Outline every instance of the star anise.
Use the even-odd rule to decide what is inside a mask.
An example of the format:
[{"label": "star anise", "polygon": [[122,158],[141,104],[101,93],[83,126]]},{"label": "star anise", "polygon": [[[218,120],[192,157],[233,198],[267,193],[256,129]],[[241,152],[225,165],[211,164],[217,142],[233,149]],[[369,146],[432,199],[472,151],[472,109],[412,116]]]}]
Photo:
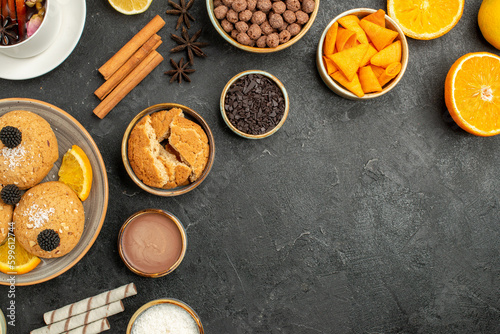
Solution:
[{"label": "star anise", "polygon": [[179,45],[169,51],[173,53],[179,52],[185,49],[187,50],[188,56],[189,64],[193,65],[193,61],[194,55],[201,57],[208,57],[200,48],[208,45],[208,43],[196,42],[200,35],[202,31],[201,29],[195,33],[191,38],[189,35],[187,30],[183,25],[182,30],[182,37],[176,36],[178,35],[171,34],[171,38]]},{"label": "star anise", "polygon": [[181,25],[183,21],[187,28],[190,28],[190,24],[189,20],[194,21],[196,20],[193,17],[188,11],[193,4],[194,0],[190,0],[187,4],[186,6],[185,1],[186,0],[180,0],[180,4],[174,3],[173,1],[169,0],[169,4],[175,9],[167,10],[166,13],[169,14],[174,15],[178,15],[179,17],[176,26],[176,31]]},{"label": "star anise", "polygon": [[174,69],[172,70],[167,71],[164,73],[173,77],[170,79],[170,83],[171,83],[177,79],[179,84],[181,83],[183,79],[188,82],[192,82],[188,75],[189,74],[195,72],[195,69],[189,68],[186,67],[190,64],[188,63],[184,63],[184,58],[181,58],[181,59],[178,64],[171,58],[170,59],[171,64]]},{"label": "star anise", "polygon": [[9,17],[4,18],[1,14],[0,17],[0,43],[3,45],[7,45],[14,42],[14,41],[18,39],[17,28],[18,25],[17,22],[12,22],[11,18]]}]

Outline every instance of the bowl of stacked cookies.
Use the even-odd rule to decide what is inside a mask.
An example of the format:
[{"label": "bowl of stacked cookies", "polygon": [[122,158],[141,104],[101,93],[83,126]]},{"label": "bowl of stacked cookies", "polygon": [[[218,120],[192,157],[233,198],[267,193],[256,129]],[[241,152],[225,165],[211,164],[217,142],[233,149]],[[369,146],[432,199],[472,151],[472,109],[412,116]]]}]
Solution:
[{"label": "bowl of stacked cookies", "polygon": [[135,116],[126,129],[123,137],[121,151],[123,162],[127,172],[133,181],[142,189],[150,193],[160,196],[175,196],[185,194],[200,185],[207,176],[213,164],[215,153],[214,139],[210,128],[206,122],[197,112],[183,105],[172,103],[162,103],[147,108]]},{"label": "bowl of stacked cookies", "polygon": [[259,53],[269,53],[282,50],[294,44],[304,36],[312,25],[319,10],[319,0],[284,0],[280,1],[262,0],[206,0],[208,14],[213,25],[217,31],[224,39],[237,48],[250,52]]},{"label": "bowl of stacked cookies", "polygon": [[[70,115],[57,107],[41,101],[26,99],[2,99],[0,103],[0,240],[0,284],[30,285],[46,281],[63,273],[76,264],[88,251],[98,236],[106,214],[108,199],[108,180],[103,160],[98,148],[89,133]],[[16,275],[13,283],[11,275]]]}]

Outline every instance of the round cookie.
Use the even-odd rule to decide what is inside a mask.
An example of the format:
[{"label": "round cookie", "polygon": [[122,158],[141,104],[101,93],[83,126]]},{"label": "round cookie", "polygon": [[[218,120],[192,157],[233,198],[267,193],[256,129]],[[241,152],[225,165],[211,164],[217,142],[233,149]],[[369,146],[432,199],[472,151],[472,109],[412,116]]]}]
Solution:
[{"label": "round cookie", "polygon": [[[54,258],[63,256],[72,250],[77,244],[80,239],[83,232],[85,219],[83,205],[73,190],[61,182],[57,181],[48,182],[42,183],[28,190],[23,196],[14,211],[13,218],[15,226],[15,235],[20,244],[29,252],[39,257],[48,258]],[[60,240],[59,246],[49,251],[42,249],[38,242],[38,235],[45,230],[53,230],[52,234],[57,234]]]},{"label": "round cookie", "polygon": [[19,110],[15,110],[7,113],[0,117],[0,130],[7,126],[15,127],[21,131],[22,135],[22,140],[20,144],[13,148],[8,148],[0,139],[0,184],[15,184],[21,189],[27,189],[39,183],[49,173],[59,156],[57,139],[48,122],[38,115],[31,112]]},{"label": "round cookie", "polygon": [[[13,210],[13,205],[9,205],[5,204],[0,198],[0,244],[4,241],[8,234],[9,224],[12,220]],[[0,192],[3,188],[3,187],[0,183]]]}]

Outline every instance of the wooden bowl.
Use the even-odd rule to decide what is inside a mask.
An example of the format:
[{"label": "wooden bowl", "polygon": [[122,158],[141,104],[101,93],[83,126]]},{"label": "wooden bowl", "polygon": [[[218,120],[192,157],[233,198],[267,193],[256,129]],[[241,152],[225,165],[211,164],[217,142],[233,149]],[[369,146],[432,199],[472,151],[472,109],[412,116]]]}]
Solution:
[{"label": "wooden bowl", "polygon": [[312,25],[318,13],[320,0],[315,0],[315,7],[313,12],[309,16],[309,21],[302,27],[301,31],[297,35],[293,37],[287,42],[279,45],[275,48],[268,48],[270,47],[263,48],[247,46],[240,43],[234,39],[224,30],[220,24],[219,20],[215,17],[213,4],[213,0],[206,0],[206,4],[207,10],[210,20],[217,31],[224,39],[232,45],[242,50],[254,53],[270,53],[279,51],[289,47],[295,43],[299,40],[305,35]]},{"label": "wooden bowl", "polygon": [[[269,73],[264,71],[258,70],[247,70],[236,75],[229,80],[225,86],[222,92],[220,99],[220,110],[224,121],[229,128],[235,133],[240,136],[244,138],[251,139],[262,139],[270,136],[278,131],[284,123],[288,115],[289,111],[289,98],[286,90],[284,86],[276,77]],[[259,74],[267,77],[277,84],[282,92],[285,102],[285,109],[284,114],[278,125],[271,130],[263,134],[257,135],[249,134],[241,131],[234,126],[229,120],[225,111],[225,98],[228,91],[232,84],[240,78],[250,74]]]},{"label": "wooden bowl", "polygon": [[404,75],[408,62],[409,55],[408,48],[408,43],[400,25],[387,15],[385,15],[386,25],[387,28],[398,32],[398,36],[395,40],[401,40],[402,48],[402,56],[401,65],[402,65],[400,73],[387,84],[386,84],[381,92],[371,93],[366,94],[362,97],[358,97],[331,78],[326,69],[322,58],[323,54],[323,46],[326,34],[332,25],[341,18],[348,15],[357,15],[360,19],[372,13],[376,12],[376,10],[367,8],[357,8],[342,13],[333,19],[324,30],[320,38],[318,45],[316,59],[316,63],[319,74],[326,85],[335,93],[345,98],[355,100],[366,100],[378,97],[384,95],[395,87]]},{"label": "wooden bowl", "polygon": [[[205,120],[195,111],[183,105],[172,103],[163,103],[149,107],[137,114],[129,124],[125,131],[122,142],[121,151],[122,158],[126,171],[133,181],[142,189],[152,194],[165,197],[182,195],[194,189],[202,183],[208,175],[212,167],[214,161],[215,153],[214,139],[211,131]],[[163,110],[168,110],[174,108],[180,108],[186,116],[201,126],[208,138],[209,150],[209,155],[207,164],[201,176],[194,182],[187,185],[169,189],[156,188],[147,185],[140,180],[135,174],[130,164],[128,157],[128,139],[135,124],[145,116]]]},{"label": "wooden bowl", "polygon": [[[181,263],[185,255],[187,248],[187,234],[184,227],[178,218],[170,212],[158,209],[146,209],[135,213],[127,219],[120,229],[118,240],[118,245],[119,255],[129,270],[140,276],[155,278],[166,276],[175,270]],[[133,220],[144,214],[158,214],[166,217],[174,223],[178,229],[182,240],[182,247],[180,255],[176,262],[170,267],[155,273],[147,273],[135,267],[133,263],[128,260],[123,244],[123,237],[126,229]]]},{"label": "wooden bowl", "polygon": [[159,299],[151,301],[145,304],[136,311],[131,318],[129,322],[126,330],[126,334],[130,334],[133,326],[138,317],[145,311],[149,308],[157,305],[166,303],[171,304],[178,306],[182,308],[190,314],[193,318],[197,325],[199,330],[199,334],[204,334],[204,329],[200,318],[194,310],[190,306],[183,302],[179,300],[171,298],[166,299]]}]

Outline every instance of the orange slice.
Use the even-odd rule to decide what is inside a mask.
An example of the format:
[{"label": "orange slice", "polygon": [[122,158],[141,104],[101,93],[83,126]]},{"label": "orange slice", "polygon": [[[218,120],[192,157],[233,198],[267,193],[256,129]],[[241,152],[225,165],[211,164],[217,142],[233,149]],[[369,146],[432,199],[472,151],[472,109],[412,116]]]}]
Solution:
[{"label": "orange slice", "polygon": [[446,105],[453,119],[460,127],[466,131],[479,136],[492,136],[500,133],[500,57],[490,53],[482,52],[467,54],[459,58],[452,66],[447,75],[445,83],[445,99]]},{"label": "orange slice", "polygon": [[9,237],[5,243],[0,247],[0,271],[6,274],[11,275],[23,274],[27,273],[37,267],[37,265],[42,261],[37,257],[27,252],[16,240],[13,242],[12,238]]},{"label": "orange slice", "polygon": [[464,7],[464,0],[387,0],[388,15],[400,24],[405,35],[416,39],[427,40],[439,37],[450,31],[458,22],[462,15]]},{"label": "orange slice", "polygon": [[89,160],[84,151],[78,145],[73,145],[71,149],[64,154],[60,169],[58,173],[60,181],[64,183],[74,190],[82,202],[89,196],[92,183],[92,168]]},{"label": "orange slice", "polygon": [[138,14],[143,12],[147,10],[152,2],[152,0],[107,0],[113,8],[119,12],[128,15]]}]

